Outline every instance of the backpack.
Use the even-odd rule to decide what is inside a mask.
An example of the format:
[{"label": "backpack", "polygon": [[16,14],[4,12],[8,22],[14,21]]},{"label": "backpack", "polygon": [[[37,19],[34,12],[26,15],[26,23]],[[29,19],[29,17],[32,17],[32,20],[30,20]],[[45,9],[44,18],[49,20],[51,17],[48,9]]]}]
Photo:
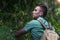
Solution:
[{"label": "backpack", "polygon": [[60,40],[59,37],[59,36],[54,30],[53,32],[50,22],[48,26],[49,26],[49,29],[47,29],[45,25],[42,21],[43,20],[38,20],[44,29],[44,31],[43,35],[42,35],[40,40]]}]

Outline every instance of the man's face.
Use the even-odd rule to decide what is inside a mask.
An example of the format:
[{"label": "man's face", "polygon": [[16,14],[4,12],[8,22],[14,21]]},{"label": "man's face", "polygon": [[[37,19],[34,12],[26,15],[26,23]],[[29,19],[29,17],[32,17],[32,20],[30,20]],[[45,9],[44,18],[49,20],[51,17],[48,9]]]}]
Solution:
[{"label": "man's face", "polygon": [[42,10],[40,6],[36,6],[34,10],[32,12],[32,17],[35,18],[36,18],[43,15],[43,14]]}]

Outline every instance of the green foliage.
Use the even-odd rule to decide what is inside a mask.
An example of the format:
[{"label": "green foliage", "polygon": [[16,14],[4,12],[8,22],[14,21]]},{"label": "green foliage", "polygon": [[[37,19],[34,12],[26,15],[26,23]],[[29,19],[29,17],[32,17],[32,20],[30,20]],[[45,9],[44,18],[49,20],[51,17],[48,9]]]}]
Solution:
[{"label": "green foliage", "polygon": [[[38,3],[47,3],[49,6],[48,13],[46,19],[52,23],[52,24],[55,28],[57,33],[60,35],[60,18],[59,20],[60,14],[60,8],[59,7],[55,7],[54,2],[50,0],[0,0],[0,28],[2,31],[0,33],[1,34],[0,37],[1,39],[0,40],[4,40],[5,39],[8,40],[14,40],[13,36],[15,36],[11,34],[10,29],[14,31],[12,32],[15,32],[20,29],[23,28],[26,23],[32,19],[31,13],[34,8],[34,6]],[[27,34],[21,37],[21,40],[30,40],[30,36],[28,32]],[[11,36],[13,39],[10,39]],[[5,35],[4,36],[5,33],[7,34]],[[4,27],[4,25],[5,25],[5,26]],[[6,26],[7,26],[7,27],[6,28]],[[7,31],[8,32],[6,32],[6,31]],[[9,36],[6,36],[7,35]],[[8,37],[10,38],[7,38]],[[3,33],[3,34],[2,34],[2,33]],[[4,39],[3,39],[3,38],[4,38]]]},{"label": "green foliage", "polygon": [[14,35],[15,34],[13,34],[11,29],[5,26],[0,26],[0,40],[15,40]]}]

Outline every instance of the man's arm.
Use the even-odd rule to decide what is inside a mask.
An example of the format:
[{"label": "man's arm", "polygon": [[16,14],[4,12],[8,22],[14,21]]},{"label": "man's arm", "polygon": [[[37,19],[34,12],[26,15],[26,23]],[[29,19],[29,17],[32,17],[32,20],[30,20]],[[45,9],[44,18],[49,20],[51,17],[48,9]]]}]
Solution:
[{"label": "man's arm", "polygon": [[18,39],[19,37],[20,36],[31,30],[34,26],[35,28],[35,23],[34,25],[35,20],[34,22],[32,21],[28,22],[24,27],[24,28],[15,33],[15,36],[17,40],[20,40]]},{"label": "man's arm", "polygon": [[20,30],[15,33],[15,36],[16,40],[18,40],[19,37],[26,33],[27,32],[23,29]]}]

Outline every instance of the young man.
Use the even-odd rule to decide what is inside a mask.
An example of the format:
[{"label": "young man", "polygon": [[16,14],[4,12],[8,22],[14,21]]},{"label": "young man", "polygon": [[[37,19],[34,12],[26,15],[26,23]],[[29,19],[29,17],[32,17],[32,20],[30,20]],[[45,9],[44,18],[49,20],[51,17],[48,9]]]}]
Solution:
[{"label": "young man", "polygon": [[15,37],[17,38],[22,35],[28,32],[29,30],[31,34],[31,40],[40,40],[41,36],[42,36],[43,32],[44,31],[42,26],[38,20],[42,20],[42,22],[47,26],[45,27],[50,28],[48,27],[48,23],[44,18],[47,14],[47,7],[45,5],[41,4],[37,4],[35,7],[34,11],[32,13],[33,20],[32,20],[26,24],[24,28],[15,33]]}]

